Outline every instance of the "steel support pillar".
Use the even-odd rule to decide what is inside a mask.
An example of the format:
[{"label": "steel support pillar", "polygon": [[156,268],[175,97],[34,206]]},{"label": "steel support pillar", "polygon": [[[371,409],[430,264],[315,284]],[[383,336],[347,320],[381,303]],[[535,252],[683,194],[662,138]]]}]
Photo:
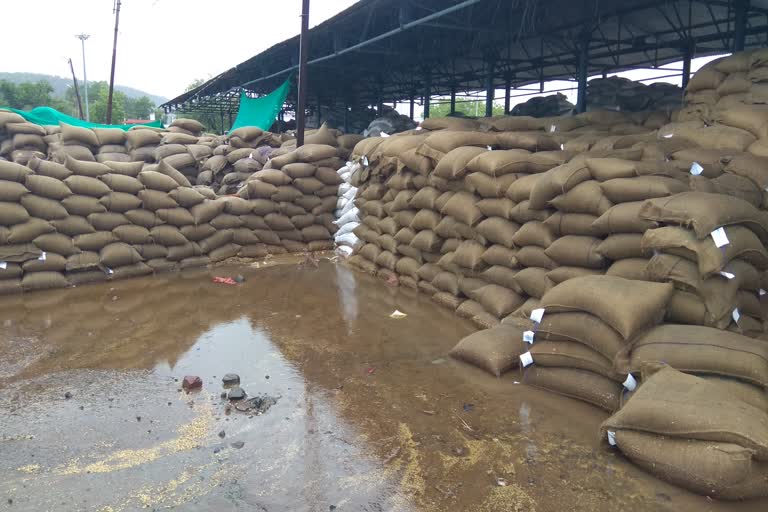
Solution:
[{"label": "steel support pillar", "polygon": [[423,118],[425,119],[429,118],[430,110],[431,85],[431,71],[427,70],[425,80],[424,99],[424,103]]},{"label": "steel support pillar", "polygon": [[296,125],[297,147],[303,146],[304,142],[305,121],[307,92],[308,88],[307,65],[309,46],[309,0],[303,0],[302,5],[299,59],[298,90],[298,102],[296,116]]},{"label": "steel support pillar", "polygon": [[694,51],[694,47],[691,41],[686,47],[683,57],[683,66],[681,86],[684,90],[686,88],[690,79],[691,73],[691,61],[693,57]]},{"label": "steel support pillar", "polygon": [[452,84],[451,88],[450,105],[450,112],[451,114],[455,113],[456,109],[456,86]]},{"label": "steel support pillar", "polygon": [[747,17],[750,4],[750,0],[735,0],[734,4],[735,12],[734,25],[733,52],[739,52],[744,50],[745,46],[746,33]]},{"label": "steel support pillar", "polygon": [[415,109],[415,97],[414,93],[411,93],[410,98],[410,116],[409,116],[412,121],[414,121]]},{"label": "steel support pillar", "polygon": [[490,118],[493,114],[493,104],[495,97],[494,79],[495,63],[493,60],[488,60],[488,68],[486,78],[486,95],[485,116]]},{"label": "steel support pillar", "polygon": [[589,36],[585,35],[582,39],[579,47],[578,64],[577,112],[580,113],[586,112],[587,102],[587,85],[589,58]]},{"label": "steel support pillar", "polygon": [[511,98],[511,80],[508,75],[505,80],[505,99],[504,114],[510,114]]}]

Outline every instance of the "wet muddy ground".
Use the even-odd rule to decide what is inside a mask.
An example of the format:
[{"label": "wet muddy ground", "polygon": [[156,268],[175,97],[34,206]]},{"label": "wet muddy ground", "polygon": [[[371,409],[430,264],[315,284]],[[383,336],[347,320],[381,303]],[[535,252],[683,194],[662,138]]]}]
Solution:
[{"label": "wet muddy ground", "polygon": [[[446,357],[447,351],[475,328],[424,297],[322,259],[318,265],[287,260],[271,265],[224,267],[0,299],[0,510],[57,510],[326,511],[755,511],[768,509],[768,502],[724,503],[693,495],[651,477],[601,445],[596,433],[605,413],[591,406],[520,385],[515,371],[500,380]],[[220,377],[229,372],[240,374],[242,387],[252,396],[267,394],[278,400],[264,415],[227,410]],[[185,393],[180,380],[189,373],[203,377],[202,391]],[[210,282],[213,275],[234,277],[241,273],[247,281],[235,287]],[[389,318],[396,309],[408,314],[404,319]]]}]

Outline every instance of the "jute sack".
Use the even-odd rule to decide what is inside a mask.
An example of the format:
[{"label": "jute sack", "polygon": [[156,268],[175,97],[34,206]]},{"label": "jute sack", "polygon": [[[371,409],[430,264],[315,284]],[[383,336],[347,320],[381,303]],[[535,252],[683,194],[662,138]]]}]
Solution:
[{"label": "jute sack", "polygon": [[540,299],[553,287],[554,283],[547,277],[548,269],[542,268],[530,267],[519,270],[515,276],[515,280],[520,288],[528,295],[535,298]]},{"label": "jute sack", "polygon": [[463,192],[456,192],[450,199],[441,210],[441,214],[448,215],[461,222],[469,226],[473,226],[479,222],[483,216],[477,205],[479,198],[471,193]]},{"label": "jute sack", "polygon": [[733,260],[737,258],[747,261],[759,270],[768,269],[768,253],[763,245],[754,233],[749,229],[742,226],[734,225],[724,228],[729,243],[721,248],[717,247],[713,240],[709,239],[698,240],[695,233],[687,229],[671,226],[649,230],[643,235],[642,248],[647,251],[662,251],[681,256],[698,263],[699,271],[702,277],[707,277],[723,270]]},{"label": "jute sack", "polygon": [[474,333],[464,338],[449,352],[450,356],[478,367],[498,377],[519,364],[519,356],[526,350],[522,341],[522,334],[526,329],[522,326],[506,324]]},{"label": "jute sack", "polygon": [[737,500],[761,497],[768,495],[768,464],[755,461],[751,456],[752,451],[734,444],[671,438],[641,432],[629,429],[615,430],[614,438],[617,446],[627,458],[658,478],[696,493],[722,500]]},{"label": "jute sack", "polygon": [[579,184],[566,193],[556,197],[549,203],[554,207],[560,211],[570,213],[578,213],[589,214],[599,216],[605,213],[613,204],[603,193],[600,184],[592,179]]},{"label": "jute sack", "polygon": [[594,179],[603,182],[615,179],[628,178],[633,178],[641,176],[662,176],[675,177],[681,174],[672,164],[663,162],[653,161],[637,161],[609,157],[605,158],[586,158],[585,163]]},{"label": "jute sack", "polygon": [[71,237],[58,233],[46,233],[35,238],[33,242],[35,246],[44,251],[60,254],[66,257],[79,252],[79,249],[75,246]]},{"label": "jute sack", "polygon": [[139,174],[138,178],[144,186],[148,189],[164,192],[170,192],[179,186],[178,182],[169,176],[156,171],[143,171]]},{"label": "jute sack", "polygon": [[709,236],[711,232],[720,227],[736,224],[742,224],[751,229],[763,241],[768,240],[768,233],[765,212],[761,212],[744,200],[719,194],[708,194],[701,192],[686,192],[666,198],[652,199],[644,202],[639,214],[645,219],[671,223],[686,226],[692,226],[698,238],[703,239]]},{"label": "jute sack", "polygon": [[[16,244],[32,242],[36,238],[41,235],[55,231],[57,229],[54,225],[57,221],[50,222],[36,218],[30,218],[25,222],[14,225],[9,228],[6,235],[2,241],[5,244]],[[2,211],[2,207],[0,207],[0,212]]]},{"label": "jute sack", "polygon": [[96,178],[111,171],[111,168],[104,164],[93,161],[85,161],[73,158],[74,157],[67,155],[64,165],[76,175]]},{"label": "jute sack", "polygon": [[598,250],[602,241],[599,238],[584,236],[567,235],[557,239],[545,250],[545,254],[560,265],[573,266],[596,269],[602,268],[605,264],[605,260]]},{"label": "jute sack", "polygon": [[532,189],[539,180],[542,179],[545,174],[533,174],[526,176],[521,176],[511,184],[505,193],[506,197],[517,203],[529,200]]},{"label": "jute sack", "polygon": [[701,192],[723,194],[739,198],[748,202],[756,208],[761,208],[765,202],[765,198],[766,192],[758,187],[751,179],[735,174],[724,174],[714,179],[709,179],[702,176],[691,176],[689,180],[690,189],[694,191]]},{"label": "jute sack", "polygon": [[482,147],[466,146],[462,146],[454,149],[449,152],[438,161],[433,174],[439,177],[447,180],[456,179],[462,179],[467,173],[467,164],[477,156],[486,153],[487,149]]},{"label": "jute sack", "polygon": [[132,177],[136,178],[141,171],[143,167],[143,162],[118,162],[110,161],[105,163],[105,165],[110,168],[110,173],[123,175]]},{"label": "jute sack", "polygon": [[578,369],[545,367],[534,365],[525,370],[523,377],[523,383],[530,386],[545,389],[552,392],[589,403],[610,412],[617,410],[620,404],[621,386],[613,381],[595,373]]},{"label": "jute sack", "polygon": [[108,211],[122,213],[142,207],[142,201],[136,196],[132,194],[120,192],[110,192],[99,199],[99,202],[105,206]]},{"label": "jute sack", "polygon": [[524,293],[517,283],[514,278],[517,273],[517,271],[501,265],[494,265],[481,273],[481,278],[488,283],[495,284],[511,290],[519,294]]},{"label": "jute sack", "polygon": [[[71,199],[77,196],[71,196],[67,198],[62,202],[45,198],[32,194],[26,194],[20,199],[21,205],[13,205],[18,207],[11,210],[9,206],[12,203],[4,203],[3,206],[6,210],[3,216],[4,220],[3,223],[14,224],[24,222],[31,216],[50,221],[66,218],[68,213],[64,206]],[[29,214],[24,216],[24,210]]]},{"label": "jute sack", "polygon": [[642,247],[643,234],[635,233],[622,233],[609,236],[600,242],[596,249],[597,253],[610,260],[617,260],[629,258],[639,258],[647,256],[650,251]]},{"label": "jute sack", "polygon": [[544,225],[548,227],[555,236],[575,235],[586,236],[599,236],[601,233],[599,229],[593,226],[598,217],[590,214],[573,214],[569,213],[555,212],[543,221]]},{"label": "jute sack", "polygon": [[557,313],[545,314],[536,330],[535,342],[544,341],[564,341],[581,343],[613,362],[626,345],[620,334],[597,317],[588,313],[578,312],[571,313]]},{"label": "jute sack", "polygon": [[529,349],[535,364],[542,367],[557,367],[577,369],[592,372],[617,382],[623,382],[626,378],[626,374],[622,375],[615,371],[613,367],[613,361],[582,343],[570,341],[536,341]]},{"label": "jute sack", "polygon": [[484,148],[494,145],[498,140],[494,135],[489,133],[461,131],[440,131],[431,134],[418,146],[417,153],[433,160],[433,161],[438,162],[452,150],[464,146],[472,146]]},{"label": "jute sack", "polygon": [[663,176],[639,176],[631,178],[618,178],[605,181],[599,184],[608,199],[614,203],[641,201],[648,199],[673,195],[682,192],[686,191],[690,188],[686,184],[674,178]]},{"label": "jute sack", "polygon": [[713,375],[704,375],[698,374],[695,376],[716,386],[736,399],[744,402],[763,411],[768,411],[768,395],[765,389],[739,380],[730,378]]},{"label": "jute sack", "polygon": [[646,433],[666,436],[671,438],[731,443],[751,450],[755,459],[762,461],[768,460],[768,413],[739,400],[734,400],[732,394],[703,379],[683,373],[669,366],[665,366],[646,379],[624,407],[601,425],[601,431],[627,429]]},{"label": "jute sack", "polygon": [[489,284],[474,291],[471,297],[482,305],[486,311],[499,318],[506,316],[514,311],[525,302],[525,298],[513,291],[502,286],[493,284]]},{"label": "jute sack", "polygon": [[28,166],[34,170],[39,175],[63,180],[73,173],[63,165],[50,161],[34,157],[28,162]]},{"label": "jute sack", "polygon": [[133,177],[114,173],[110,173],[102,176],[99,179],[105,183],[112,191],[127,193],[137,195],[140,191],[144,189],[144,185],[137,179]]},{"label": "jute sack", "polygon": [[26,208],[22,205],[15,202],[0,202],[0,225],[10,226],[27,222],[31,218]]},{"label": "jute sack", "polygon": [[76,247],[85,251],[99,251],[104,247],[113,242],[118,241],[111,231],[99,231],[91,233],[76,236],[73,240]]},{"label": "jute sack", "polygon": [[581,311],[593,314],[615,329],[626,339],[630,339],[641,330],[657,323],[663,318],[664,309],[671,296],[673,289],[671,284],[650,283],[606,276],[587,276],[566,281],[549,290],[542,298],[541,306],[550,312],[558,312]]},{"label": "jute sack", "polygon": [[[158,172],[171,178],[181,187],[191,187],[192,185],[186,177],[172,165],[171,158],[162,160],[157,167],[157,172]],[[179,168],[187,167],[178,163]],[[194,165],[194,159],[192,159],[192,165]],[[191,155],[186,155],[191,158]]]},{"label": "jute sack", "polygon": [[[57,200],[61,200],[73,194],[65,183],[58,179],[40,175],[29,175],[26,179],[25,184],[27,189],[33,193],[46,198]],[[11,187],[16,183],[8,182]],[[13,199],[3,199],[6,200],[15,200]],[[20,198],[20,196],[16,200]]]},{"label": "jute sack", "polygon": [[558,284],[564,281],[578,277],[587,276],[603,275],[605,273],[603,269],[590,269],[581,267],[565,266],[560,266],[549,271],[546,275],[554,284]]},{"label": "jute sack", "polygon": [[728,172],[750,179],[760,190],[765,190],[768,186],[768,158],[755,156],[750,154],[745,154],[732,157],[728,159],[724,169]]},{"label": "jute sack", "polygon": [[664,137],[668,136],[677,137],[690,141],[694,144],[703,148],[714,149],[721,149],[739,151],[745,151],[747,147],[755,141],[756,137],[748,131],[737,128],[719,124],[708,126],[701,126],[697,124],[687,123],[672,123],[659,129],[659,137]]},{"label": "jute sack", "polygon": [[664,324],[651,329],[636,339],[630,350],[629,367],[632,372],[639,372],[646,363],[663,362],[681,371],[732,377],[764,387],[768,381],[768,348],[763,344],[741,335],[708,327],[688,325]]},{"label": "jute sack", "polygon": [[67,259],[62,255],[54,253],[46,252],[45,259],[41,260],[40,259],[28,260],[21,265],[24,273],[47,271],[64,271],[66,266]]},{"label": "jute sack", "polygon": [[121,242],[117,242],[105,246],[100,252],[100,257],[101,263],[109,268],[114,268],[122,266],[134,264],[139,262],[143,259],[134,248],[127,244]]},{"label": "jute sack", "polygon": [[510,211],[510,218],[518,223],[523,224],[532,221],[544,221],[554,214],[555,210],[549,209],[538,210],[532,208],[529,201],[523,201],[519,203]]},{"label": "jute sack", "polygon": [[0,261],[4,261],[12,263],[21,263],[28,260],[37,258],[41,256],[42,251],[34,245],[30,243],[25,243],[21,244],[16,244],[0,245]]},{"label": "jute sack", "polygon": [[64,182],[69,189],[75,194],[83,195],[97,198],[107,194],[111,191],[108,185],[96,178],[92,177],[78,175],[74,175],[65,179]]},{"label": "jute sack", "polygon": [[[504,219],[510,220],[515,204],[513,201],[505,198],[486,198],[481,200],[477,204],[477,206],[484,216],[489,217],[500,217]],[[450,199],[450,196],[446,201]]]},{"label": "jute sack", "polygon": [[593,226],[600,234],[607,235],[622,233],[643,233],[648,230],[658,227],[658,218],[653,218],[651,214],[641,214],[647,210],[648,201],[644,202],[632,202],[620,203],[612,207],[606,212],[593,222]]},{"label": "jute sack", "polygon": [[[486,313],[481,304],[475,301],[471,300],[464,300],[456,309],[456,315],[462,318],[471,319],[476,316],[482,314]],[[457,359],[463,359],[457,356]],[[470,361],[465,360],[466,363]]]},{"label": "jute sack", "polygon": [[536,220],[527,222],[520,226],[511,238],[511,242],[514,246],[521,247],[531,245],[539,246],[545,249],[551,245],[555,241],[555,237],[550,228],[542,222]]},{"label": "jute sack", "polygon": [[40,272],[35,272],[25,273],[21,281],[21,285],[24,291],[32,291],[57,288],[63,288],[67,286],[67,280],[63,273],[51,271],[42,271]]},{"label": "jute sack", "polygon": [[606,276],[618,277],[630,280],[645,281],[650,280],[647,271],[647,267],[649,260],[646,258],[627,258],[614,261],[608,268],[605,273]]},{"label": "jute sack", "polygon": [[103,231],[110,231],[121,225],[130,224],[130,222],[123,214],[112,212],[106,212],[102,213],[94,213],[87,216],[88,221],[96,230]]},{"label": "jute sack", "polygon": [[518,264],[523,267],[537,267],[549,269],[557,268],[558,264],[553,259],[548,256],[543,248],[536,246],[528,246],[518,249],[515,256]]},{"label": "jute sack", "polygon": [[540,210],[547,208],[551,200],[557,196],[566,193],[580,183],[588,180],[592,177],[588,168],[582,164],[570,162],[554,168],[542,174],[540,179],[536,181],[530,193],[530,208]]},{"label": "jute sack", "polygon": [[514,248],[513,238],[520,226],[515,223],[499,217],[491,217],[484,220],[477,225],[475,229],[478,233],[488,241],[497,244],[510,248]]},{"label": "jute sack", "polygon": [[500,198],[504,197],[506,192],[512,183],[522,176],[521,174],[506,174],[497,178],[488,175],[481,172],[474,172],[466,176],[464,180],[466,190],[479,196],[485,198]]}]

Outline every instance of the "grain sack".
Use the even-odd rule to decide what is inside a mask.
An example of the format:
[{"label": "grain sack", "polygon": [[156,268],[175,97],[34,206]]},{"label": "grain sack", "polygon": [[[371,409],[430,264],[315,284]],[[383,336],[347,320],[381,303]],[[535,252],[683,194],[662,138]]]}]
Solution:
[{"label": "grain sack", "polygon": [[[0,206],[6,211],[0,211],[0,223],[14,224],[23,222],[27,220],[29,215],[46,220],[54,220],[66,218],[68,214],[67,209],[61,204],[64,204],[75,196],[71,196],[61,202],[45,198],[32,194],[26,194],[20,199],[21,205],[13,204],[13,207],[7,206],[13,203],[2,203]],[[24,210],[29,214],[24,216]]]},{"label": "grain sack", "polygon": [[512,184],[522,175],[518,174],[509,174],[496,178],[492,177],[480,172],[476,172],[466,176],[464,180],[466,190],[483,198],[502,198]]},{"label": "grain sack", "polygon": [[438,161],[434,171],[434,175],[447,180],[454,179],[460,179],[465,177],[467,164],[477,156],[486,152],[486,148],[467,146],[462,146],[454,149],[449,152],[442,158]]},{"label": "grain sack", "polygon": [[515,280],[516,271],[505,266],[495,265],[482,272],[481,276],[486,282],[498,285],[509,289],[519,294],[523,294],[523,291],[519,286]]},{"label": "grain sack", "polygon": [[148,189],[164,192],[170,192],[179,186],[178,182],[169,176],[156,171],[143,171],[139,174],[138,178],[144,186]]},{"label": "grain sack", "polygon": [[87,270],[94,270],[98,268],[101,263],[99,253],[92,251],[84,251],[72,255],[66,258],[65,269],[68,272],[73,272]]},{"label": "grain sack", "polygon": [[126,225],[119,226],[112,230],[117,239],[128,244],[136,245],[141,244],[149,244],[152,240],[148,229],[143,227],[128,224]]},{"label": "grain sack", "polygon": [[39,272],[31,272],[24,275],[21,281],[21,285],[24,291],[32,291],[66,287],[68,283],[64,275],[60,272],[44,271]]},{"label": "grain sack", "polygon": [[614,381],[621,383],[626,379],[626,374],[622,375],[614,370],[612,360],[583,344],[569,341],[537,341],[530,347],[529,351],[536,365],[541,367],[570,368],[592,372]]},{"label": "grain sack", "polygon": [[46,252],[44,259],[29,260],[23,263],[22,266],[23,272],[27,273],[31,272],[54,271],[64,271],[66,266],[67,259],[63,256],[55,253],[50,253]]},{"label": "grain sack", "polygon": [[[46,198],[57,200],[61,200],[73,194],[72,191],[61,181],[57,179],[40,175],[29,175],[26,179],[25,184],[27,189],[33,193]],[[13,185],[19,185],[13,182],[8,182],[9,188],[13,190]],[[24,193],[20,193],[16,199],[3,199],[6,200],[18,200]]]},{"label": "grain sack", "polygon": [[765,192],[756,185],[752,180],[736,174],[724,174],[714,179],[705,178],[702,176],[691,176],[689,180],[690,189],[694,191],[712,193],[723,194],[739,198],[748,202],[757,208],[761,208],[763,204]]},{"label": "grain sack", "polygon": [[539,221],[533,221],[525,222],[514,234],[511,239],[512,244],[519,247],[534,245],[545,249],[551,245],[555,238],[550,228],[545,224]]},{"label": "grain sack", "polygon": [[[608,236],[605,240],[602,240],[596,248],[596,252],[605,258],[612,260],[617,260],[631,258],[641,258],[649,255],[651,251],[643,247],[643,234],[635,233],[622,233]],[[655,230],[648,230],[650,232]]]},{"label": "grain sack", "polygon": [[67,155],[65,163],[66,167],[76,175],[96,178],[107,173],[111,172],[111,168],[104,164],[93,161],[85,161],[73,158],[73,157]]},{"label": "grain sack", "polygon": [[208,255],[211,262],[216,262],[220,261],[237,256],[240,249],[239,245],[229,243],[214,250]]},{"label": "grain sack", "polygon": [[124,145],[127,140],[126,132],[120,129],[100,128],[95,128],[92,130],[95,135],[97,140],[96,146],[113,145]]},{"label": "grain sack", "polygon": [[514,202],[508,199],[502,198],[485,198],[475,204],[485,217],[500,217],[509,220],[512,218],[512,212],[515,206]]},{"label": "grain sack", "polygon": [[138,196],[142,203],[143,208],[152,211],[156,211],[161,209],[165,209],[178,207],[178,203],[165,192],[157,190],[147,189],[139,191]]},{"label": "grain sack", "polygon": [[532,221],[544,221],[554,214],[553,210],[549,209],[540,210],[532,209],[529,201],[522,201],[515,206],[510,213],[510,218],[520,224],[523,224]]},{"label": "grain sack", "polygon": [[195,224],[195,220],[190,210],[178,207],[174,208],[161,209],[156,211],[157,217],[164,222],[178,227]]},{"label": "grain sack", "polygon": [[557,267],[557,263],[547,255],[543,248],[535,246],[526,246],[517,250],[516,255],[516,259],[519,264],[524,267],[537,267],[551,269]]},{"label": "grain sack", "polygon": [[491,329],[476,332],[464,338],[449,352],[450,356],[478,367],[498,377],[519,364],[519,355],[525,351],[522,335],[524,329],[518,326],[502,324]]},{"label": "grain sack", "polygon": [[629,363],[631,372],[639,372],[645,363],[662,362],[681,371],[718,375],[735,378],[764,387],[768,381],[768,349],[764,345],[742,335],[702,326],[668,324],[655,327],[638,337],[631,347]]},{"label": "grain sack", "polygon": [[621,386],[607,378],[592,372],[576,369],[543,367],[534,365],[525,370],[523,377],[523,383],[530,386],[545,389],[552,392],[589,403],[610,412],[617,410],[620,404]]},{"label": "grain sack", "polygon": [[93,147],[98,147],[100,144],[96,134],[93,130],[87,128],[70,125],[62,122],[60,123],[61,129],[61,140],[66,143],[69,142],[73,142]]},{"label": "grain sack", "polygon": [[44,251],[60,254],[66,257],[79,252],[79,248],[76,248],[71,237],[58,233],[46,233],[35,238],[33,242],[35,246]]},{"label": "grain sack", "polygon": [[643,329],[659,322],[663,316],[665,307],[671,296],[673,288],[671,284],[650,283],[606,276],[586,276],[566,281],[549,290],[542,298],[541,307],[551,312],[583,311],[593,314],[621,333],[625,339],[629,339]]},{"label": "grain sack", "polygon": [[558,196],[551,200],[549,203],[560,211],[568,213],[578,213],[599,216],[603,214],[614,205],[604,196],[600,184],[592,179],[578,184],[566,193]]},{"label": "grain sack", "polygon": [[142,207],[142,201],[136,196],[132,194],[120,192],[110,192],[99,199],[99,202],[106,207],[108,211],[119,213],[122,213]]},{"label": "grain sack", "polygon": [[[171,158],[161,161],[157,167],[157,172],[169,177],[180,187],[190,187],[192,186],[188,179],[172,165]],[[180,162],[176,164],[180,169],[194,164],[194,160],[190,155],[186,155],[193,161],[187,165],[181,165],[187,162]],[[148,185],[148,188],[156,188]],[[173,190],[174,187],[166,191]]]},{"label": "grain sack", "polygon": [[243,221],[237,216],[223,213],[220,214],[210,221],[210,225],[217,229],[233,229],[241,227],[243,225]]},{"label": "grain sack", "polygon": [[532,267],[520,269],[515,276],[515,280],[519,287],[528,295],[535,298],[540,299],[552,288],[554,284],[547,276],[548,269]]},{"label": "grain sack", "polygon": [[298,161],[311,163],[325,159],[335,157],[337,154],[337,150],[335,147],[323,144],[305,144],[305,145],[295,150],[295,154]]},{"label": "grain sack", "polygon": [[[513,250],[501,245],[494,245],[482,251],[482,261],[489,266],[498,265],[514,268],[518,266],[516,251]],[[461,243],[472,247],[476,249],[477,245],[483,246],[477,242],[471,241]]]},{"label": "grain sack", "polygon": [[137,195],[140,191],[144,189],[144,185],[137,179],[133,177],[114,173],[110,173],[99,177],[99,179],[107,185],[112,191],[132,194]]},{"label": "grain sack", "polygon": [[647,271],[647,266],[650,261],[646,258],[628,258],[615,261],[608,268],[605,273],[606,276],[618,277],[630,280],[634,280],[645,281],[650,280]]},{"label": "grain sack", "polygon": [[105,165],[110,168],[110,173],[123,175],[133,177],[137,177],[141,171],[143,166],[143,162],[118,162],[110,161],[105,163]]},{"label": "grain sack", "polygon": [[652,219],[650,214],[643,214],[648,208],[649,201],[643,202],[642,201],[621,203],[612,207],[604,214],[594,221],[593,226],[600,234],[607,235],[622,233],[643,233],[647,230],[658,227],[657,219]]},{"label": "grain sack", "polygon": [[118,241],[111,231],[97,231],[97,232],[75,236],[73,240],[76,247],[84,251],[99,251],[110,243]]},{"label": "grain sack", "polygon": [[193,224],[198,225],[208,223],[222,213],[226,205],[223,201],[217,200],[207,200],[190,208],[189,211],[193,220]]},{"label": "grain sack", "polygon": [[39,175],[46,176],[60,180],[64,180],[73,173],[63,165],[50,161],[40,159],[35,157],[29,161],[28,165]]},{"label": "grain sack", "polygon": [[457,275],[449,272],[442,271],[435,276],[431,282],[432,285],[440,291],[450,293],[455,296],[458,296],[460,292]]},{"label": "grain sack", "polygon": [[550,170],[542,174],[540,178],[534,183],[530,193],[530,208],[540,210],[547,208],[549,202],[557,196],[566,193],[580,183],[588,180],[592,178],[589,169],[581,163],[566,163]]},{"label": "grain sack", "polygon": [[[39,236],[44,234],[53,232],[56,229],[52,223],[38,218],[30,218],[25,222],[13,225],[9,230],[5,238],[4,243],[15,244],[27,243],[32,241]],[[0,212],[2,212],[1,207]]]},{"label": "grain sack", "polygon": [[130,222],[122,213],[108,212],[103,213],[94,213],[87,216],[88,221],[96,230],[105,231],[110,231],[121,225],[130,224]]},{"label": "grain sack", "polygon": [[603,275],[604,271],[601,269],[590,269],[581,267],[561,266],[547,272],[547,276],[554,284],[558,284],[564,281],[578,277],[587,276]]},{"label": "grain sack", "polygon": [[161,143],[162,138],[161,134],[150,129],[137,128],[126,131],[127,147],[130,149],[135,149],[147,146],[158,145]]},{"label": "grain sack", "polygon": [[513,291],[502,286],[493,284],[489,284],[474,291],[471,298],[481,304],[485,310],[498,318],[504,317],[511,313],[519,307],[525,302],[525,298]]},{"label": "grain sack", "polygon": [[583,267],[587,268],[596,269],[602,268],[605,264],[603,256],[599,253],[598,248],[602,242],[599,238],[584,236],[566,235],[554,241],[545,251],[546,255],[560,265]]},{"label": "grain sack", "polygon": [[597,317],[588,313],[575,312],[571,313],[559,313],[545,314],[536,331],[535,341],[563,341],[580,343],[588,347],[612,362],[624,348],[625,343],[620,334]]},{"label": "grain sack", "polygon": [[69,189],[75,194],[93,197],[100,197],[106,195],[111,191],[108,185],[96,178],[78,175],[74,175],[65,179],[64,182]]},{"label": "grain sack", "polygon": [[144,260],[148,261],[153,259],[162,258],[166,258],[168,251],[167,247],[158,244],[150,243],[137,245],[134,247]]},{"label": "grain sack", "polygon": [[[417,233],[409,245],[415,249],[425,252],[437,252],[444,241],[436,234],[432,231],[428,230],[424,230]],[[394,239],[391,240],[394,244]]]}]

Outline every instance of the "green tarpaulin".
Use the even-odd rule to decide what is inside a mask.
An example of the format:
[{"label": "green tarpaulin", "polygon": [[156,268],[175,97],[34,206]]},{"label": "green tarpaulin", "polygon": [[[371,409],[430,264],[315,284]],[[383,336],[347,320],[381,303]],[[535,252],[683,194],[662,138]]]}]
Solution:
[{"label": "green tarpaulin", "polygon": [[151,127],[162,128],[162,122],[158,120],[138,125],[112,125],[88,122],[62,113],[50,107],[41,106],[35,108],[30,111],[24,111],[7,107],[0,107],[0,110],[6,110],[14,112],[20,115],[29,122],[39,125],[52,125],[57,126],[61,122],[76,126],[88,128],[114,128],[127,130],[134,126],[147,126]]},{"label": "green tarpaulin", "polygon": [[267,130],[271,127],[284,103],[290,87],[290,78],[279,87],[267,95],[257,98],[251,98],[247,97],[244,91],[241,92],[238,115],[231,129],[232,130],[243,127],[250,126],[261,128],[263,130]]}]

